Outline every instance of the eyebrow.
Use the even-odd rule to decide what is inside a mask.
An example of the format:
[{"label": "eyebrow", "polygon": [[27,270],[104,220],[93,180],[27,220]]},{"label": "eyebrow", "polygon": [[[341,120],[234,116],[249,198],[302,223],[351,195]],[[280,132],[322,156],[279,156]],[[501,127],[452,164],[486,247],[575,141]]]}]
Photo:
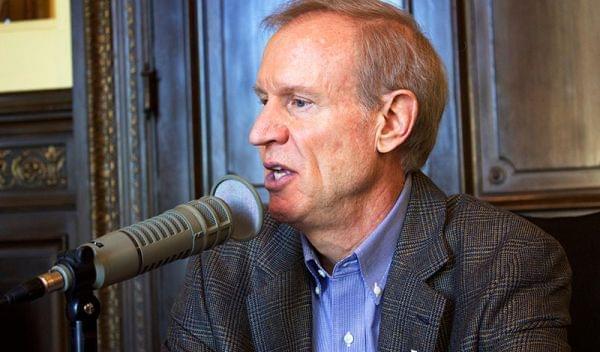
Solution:
[{"label": "eyebrow", "polygon": [[[295,92],[300,92],[316,97],[320,94],[315,93],[312,89],[306,86],[298,85],[291,85],[289,86],[283,86],[277,89],[276,92],[279,95],[287,95],[291,94]],[[257,96],[265,95],[267,94],[266,90],[256,84],[252,87],[254,91]]]},{"label": "eyebrow", "polygon": [[259,86],[255,84],[253,87],[253,90],[254,92],[257,96],[266,95],[266,94],[265,90],[260,87]]}]

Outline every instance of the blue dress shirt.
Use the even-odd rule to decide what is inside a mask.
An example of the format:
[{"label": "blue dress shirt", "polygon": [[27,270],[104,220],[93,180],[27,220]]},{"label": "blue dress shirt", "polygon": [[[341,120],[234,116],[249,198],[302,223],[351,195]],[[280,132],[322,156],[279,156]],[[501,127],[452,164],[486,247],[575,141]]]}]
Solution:
[{"label": "blue dress shirt", "polygon": [[314,351],[376,351],[380,324],[380,303],[385,287],[388,272],[405,217],[411,186],[411,176],[408,175],[403,189],[395,204],[385,218],[351,255],[336,263],[330,276],[323,268],[314,249],[305,237],[301,236],[305,264],[314,279],[312,287],[313,347]]}]

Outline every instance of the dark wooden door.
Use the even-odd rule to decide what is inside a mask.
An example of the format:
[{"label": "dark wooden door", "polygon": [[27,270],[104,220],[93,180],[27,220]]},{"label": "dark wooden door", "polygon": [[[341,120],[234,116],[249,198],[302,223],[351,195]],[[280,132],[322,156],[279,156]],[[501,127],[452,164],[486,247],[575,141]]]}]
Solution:
[{"label": "dark wooden door", "polygon": [[476,195],[501,205],[520,210],[588,208],[600,207],[600,86],[597,78],[600,74],[600,24],[597,20],[600,10],[595,0],[558,1],[530,0],[473,0],[467,2],[466,28],[468,36],[469,62],[469,82],[472,88],[471,122],[473,126],[474,191]]}]

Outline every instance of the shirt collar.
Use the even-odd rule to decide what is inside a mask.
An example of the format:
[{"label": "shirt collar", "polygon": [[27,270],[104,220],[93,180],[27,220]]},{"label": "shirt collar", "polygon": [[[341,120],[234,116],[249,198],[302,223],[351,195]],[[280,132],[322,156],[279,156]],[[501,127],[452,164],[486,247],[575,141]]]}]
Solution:
[{"label": "shirt collar", "polygon": [[[412,175],[408,174],[402,191],[392,208],[381,223],[379,223],[372,233],[366,237],[366,238],[353,253],[346,258],[340,261],[338,264],[357,258],[360,266],[361,276],[376,302],[378,302],[382,294],[375,294],[376,285],[383,292],[387,278],[387,274],[403,224],[410,196],[412,181]],[[315,279],[318,286],[319,284],[319,276],[324,276],[319,271],[323,269],[312,246],[303,234],[301,238],[303,250],[305,265]]]}]

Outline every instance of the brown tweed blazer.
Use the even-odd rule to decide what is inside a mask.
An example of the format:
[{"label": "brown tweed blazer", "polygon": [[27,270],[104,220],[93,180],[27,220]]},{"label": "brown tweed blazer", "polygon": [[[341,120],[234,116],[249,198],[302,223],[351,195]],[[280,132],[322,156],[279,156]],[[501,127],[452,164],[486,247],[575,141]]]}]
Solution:
[{"label": "brown tweed blazer", "polygon": [[[382,302],[378,351],[568,351],[565,326],[569,325],[570,267],[560,244],[531,224],[509,212],[503,211],[464,195],[447,197],[421,172],[413,174],[413,185],[405,222],[396,248]],[[267,216],[261,235],[246,243],[229,242],[194,258],[190,262],[184,286],[173,308],[168,337],[163,349],[175,351],[311,351],[311,284],[304,266],[298,233],[287,225],[277,223]]]}]

